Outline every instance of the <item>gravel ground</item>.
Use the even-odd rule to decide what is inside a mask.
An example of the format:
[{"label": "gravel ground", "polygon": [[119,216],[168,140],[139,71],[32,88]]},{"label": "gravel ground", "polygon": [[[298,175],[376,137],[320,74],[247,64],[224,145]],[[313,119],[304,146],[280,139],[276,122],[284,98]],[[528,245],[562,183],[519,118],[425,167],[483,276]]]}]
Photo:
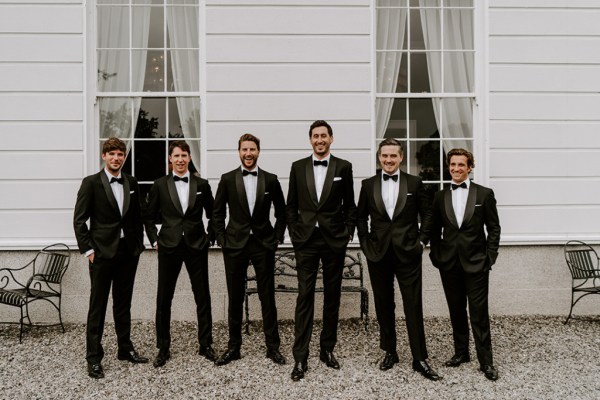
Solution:
[{"label": "gravel ground", "polygon": [[[156,370],[151,364],[135,365],[116,359],[116,342],[112,325],[107,327],[104,342],[106,355],[103,361],[106,379],[94,380],[87,377],[84,355],[85,325],[69,324],[65,335],[55,328],[34,329],[26,334],[22,344],[18,344],[18,326],[0,324],[0,399],[180,399],[395,399],[600,399],[600,320],[575,320],[564,326],[560,317],[519,317],[493,317],[492,332],[495,360],[501,378],[496,382],[486,381],[476,361],[454,368],[445,368],[442,363],[453,354],[450,326],[448,318],[429,318],[425,321],[430,361],[444,379],[439,382],[427,381],[411,369],[411,362],[403,320],[397,321],[400,363],[387,372],[378,371],[378,362],[383,353],[378,348],[378,327],[374,322],[366,333],[357,319],[340,321],[338,344],[335,351],[342,368],[338,371],[328,369],[318,359],[318,335],[320,328],[317,322],[311,345],[308,374],[301,382],[291,382],[293,327],[291,320],[281,322],[282,352],[288,359],[288,365],[278,366],[265,358],[265,348],[260,324],[252,324],[250,336],[245,334],[241,360],[219,368],[197,354],[195,323],[173,322],[172,358],[165,367]],[[153,322],[141,321],[133,325],[133,339],[138,351],[152,359],[155,355]],[[227,347],[226,324],[220,323],[214,325],[215,348],[219,353]]]}]

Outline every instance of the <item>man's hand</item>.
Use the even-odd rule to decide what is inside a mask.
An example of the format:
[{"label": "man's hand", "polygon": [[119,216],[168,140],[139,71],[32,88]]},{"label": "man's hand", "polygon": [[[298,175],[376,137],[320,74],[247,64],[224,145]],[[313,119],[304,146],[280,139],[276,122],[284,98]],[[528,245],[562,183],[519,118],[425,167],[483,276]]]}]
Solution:
[{"label": "man's hand", "polygon": [[94,263],[95,253],[93,253],[89,255],[88,258],[89,262],[93,264]]}]

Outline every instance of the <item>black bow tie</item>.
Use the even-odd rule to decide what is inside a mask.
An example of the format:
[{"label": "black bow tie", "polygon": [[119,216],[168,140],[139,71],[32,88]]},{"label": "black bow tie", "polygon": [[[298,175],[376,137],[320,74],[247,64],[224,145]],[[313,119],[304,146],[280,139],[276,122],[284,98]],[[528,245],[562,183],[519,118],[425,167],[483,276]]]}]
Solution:
[{"label": "black bow tie", "polygon": [[188,178],[187,176],[185,177],[180,177],[176,175],[174,175],[173,178],[175,182],[180,181],[182,181],[186,183],[188,182]]},{"label": "black bow tie", "polygon": [[243,169],[242,172],[243,176],[251,175],[256,176],[257,176],[257,171],[249,171],[245,169]]},{"label": "black bow tie", "polygon": [[328,166],[328,161],[326,160],[319,161],[317,160],[313,160],[313,164],[314,166],[318,166],[320,165],[326,167]]},{"label": "black bow tie", "polygon": [[110,181],[110,185],[111,184],[115,182],[121,184],[122,186],[124,182],[124,178],[122,177],[120,178],[112,177]]},{"label": "black bow tie", "polygon": [[452,183],[451,185],[451,189],[454,190],[459,189],[457,188],[462,188],[467,189],[467,186],[465,182],[460,183],[462,184],[456,184]]},{"label": "black bow tie", "polygon": [[393,175],[385,174],[384,172],[383,176],[383,180],[385,181],[389,181],[387,180],[391,179],[395,182],[399,181],[398,180],[398,175]]}]

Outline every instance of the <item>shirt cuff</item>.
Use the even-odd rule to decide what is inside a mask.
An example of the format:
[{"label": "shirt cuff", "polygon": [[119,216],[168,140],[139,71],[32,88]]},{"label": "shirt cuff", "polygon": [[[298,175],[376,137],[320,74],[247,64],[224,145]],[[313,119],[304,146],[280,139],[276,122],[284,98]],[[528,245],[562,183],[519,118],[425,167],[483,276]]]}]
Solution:
[{"label": "shirt cuff", "polygon": [[91,249],[92,250],[88,250],[84,255],[85,257],[89,257],[91,255],[95,253],[95,250]]}]

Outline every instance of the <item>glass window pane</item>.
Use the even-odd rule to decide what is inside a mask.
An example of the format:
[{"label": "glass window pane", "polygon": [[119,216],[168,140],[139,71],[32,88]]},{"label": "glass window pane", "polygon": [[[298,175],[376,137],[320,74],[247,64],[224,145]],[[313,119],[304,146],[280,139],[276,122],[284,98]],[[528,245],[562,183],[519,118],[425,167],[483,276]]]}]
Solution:
[{"label": "glass window pane", "polygon": [[166,3],[169,4],[174,4],[193,5],[197,5],[199,4],[199,0],[166,0]]},{"label": "glass window pane", "polygon": [[383,93],[407,92],[408,88],[407,83],[407,57],[408,53],[404,52],[377,52],[377,83],[376,92]]},{"label": "glass window pane", "polygon": [[376,5],[378,7],[407,7],[408,5],[408,0],[377,0]]},{"label": "glass window pane", "polygon": [[149,5],[151,4],[156,5],[160,5],[164,4],[164,0],[132,0],[131,2],[132,4]]},{"label": "glass window pane", "polygon": [[440,149],[440,143],[438,139],[434,141],[426,141],[414,142],[410,148],[414,155],[414,169],[415,175],[420,176],[425,181],[437,181],[441,180]]},{"label": "glass window pane", "polygon": [[169,21],[167,25],[167,42],[169,48],[190,49],[195,49],[199,48],[199,7],[189,7],[175,6],[173,7],[167,7],[167,20]]},{"label": "glass window pane", "polygon": [[411,138],[426,138],[439,137],[439,133],[437,131],[437,127],[436,120],[431,99],[425,98],[427,99],[409,99],[409,123],[410,127],[409,134]]},{"label": "glass window pane", "polygon": [[411,33],[417,37],[410,44],[416,46],[418,45],[420,49],[435,50],[440,50],[442,43],[441,13],[440,9],[422,9],[413,11],[417,16],[410,22],[414,21],[414,25],[418,25],[418,28],[411,28]]},{"label": "glass window pane", "polygon": [[410,28],[408,40],[409,40],[409,48],[412,50],[422,50],[426,49],[426,45],[424,41],[423,30],[421,23],[421,17],[419,9],[411,9],[409,14],[410,16]]},{"label": "glass window pane", "polygon": [[[156,92],[160,92],[164,91],[165,85],[165,76],[164,78],[165,66],[164,51],[160,50],[149,50],[147,51],[135,50],[132,52],[134,57],[133,62],[133,71],[145,71],[145,74],[141,74],[137,75],[138,80],[134,84],[134,91],[140,91],[140,86],[143,91]],[[143,82],[139,79],[139,78],[143,78]]]},{"label": "glass window pane", "polygon": [[148,141],[134,141],[134,171],[135,175],[139,181],[153,181],[163,176],[167,173],[166,163],[167,157],[167,142],[163,140],[152,140]]},{"label": "glass window pane", "polygon": [[129,0],[96,0],[96,4],[98,5],[115,4],[129,4]]},{"label": "glass window pane", "polygon": [[[394,99],[392,106],[391,111],[383,137],[386,138],[393,138],[404,139],[408,137],[406,114],[407,99]],[[385,104],[385,100],[389,101],[392,99],[377,99],[382,101],[377,105]],[[376,121],[383,124],[384,120],[378,121]]]},{"label": "glass window pane", "polygon": [[444,92],[453,92],[466,93],[474,91],[474,54],[471,52],[444,52]]},{"label": "glass window pane", "polygon": [[190,91],[199,91],[199,54],[197,50],[172,50],[167,52],[169,59],[167,65],[168,76],[167,77],[167,86],[169,91],[187,92]]},{"label": "glass window pane", "polygon": [[474,50],[473,11],[469,9],[448,9],[444,11],[444,29],[443,35],[444,41],[444,49]]},{"label": "glass window pane", "polygon": [[99,112],[99,138],[106,138],[113,137],[128,138],[132,137],[133,103],[131,99],[123,98],[101,98],[98,100]]},{"label": "glass window pane", "polygon": [[167,120],[166,115],[166,98],[143,98],[141,102],[141,106],[138,117],[135,133],[135,138],[166,138],[165,132]]},{"label": "glass window pane", "polygon": [[132,37],[133,43],[132,47],[137,48],[164,48],[164,13],[162,7],[132,7]]},{"label": "glass window pane", "polygon": [[446,7],[474,7],[473,0],[445,0],[445,3],[444,1]]},{"label": "glass window pane", "polygon": [[[431,92],[429,80],[428,66],[427,61],[427,57],[426,53],[411,53],[410,56],[411,64],[410,68],[411,90],[409,90],[413,93],[426,93]],[[436,73],[437,71],[435,69],[430,73]]]},{"label": "glass window pane", "polygon": [[184,138],[184,135],[178,109],[177,100],[176,98],[169,98],[168,101],[169,128],[169,133],[168,138]]},{"label": "glass window pane", "polygon": [[415,7],[419,6],[426,7],[440,7],[441,5],[441,0],[411,0],[411,6],[415,6]]},{"label": "glass window pane", "polygon": [[130,59],[128,50],[98,50],[97,55],[98,59],[97,82],[98,91],[103,92],[122,92],[130,90],[129,71],[129,65]]},{"label": "glass window pane", "polygon": [[97,48],[127,48],[129,45],[129,8],[120,6],[103,6],[97,8]]}]

